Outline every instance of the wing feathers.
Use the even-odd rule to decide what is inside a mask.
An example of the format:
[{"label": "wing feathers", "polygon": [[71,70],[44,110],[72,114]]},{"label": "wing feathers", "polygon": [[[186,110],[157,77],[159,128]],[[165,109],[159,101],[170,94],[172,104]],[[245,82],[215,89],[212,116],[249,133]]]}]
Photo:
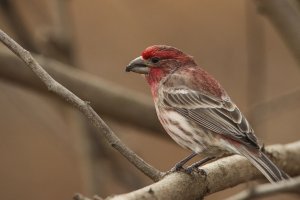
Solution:
[{"label": "wing feathers", "polygon": [[250,146],[254,147],[259,148],[256,137],[254,136],[253,131],[245,117],[242,114],[235,104],[231,102],[229,97],[225,96],[224,98],[221,98],[186,88],[180,88],[168,87],[167,89],[163,87],[162,94],[164,97],[162,102],[163,106],[169,106],[173,108],[178,112],[194,121],[199,125],[211,131],[221,134]]}]

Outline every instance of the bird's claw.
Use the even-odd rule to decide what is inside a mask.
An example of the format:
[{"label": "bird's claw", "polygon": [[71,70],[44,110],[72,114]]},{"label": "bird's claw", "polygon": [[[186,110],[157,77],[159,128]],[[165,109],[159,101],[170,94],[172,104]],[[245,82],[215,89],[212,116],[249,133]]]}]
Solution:
[{"label": "bird's claw", "polygon": [[188,174],[192,174],[193,172],[203,174],[203,171],[206,175],[206,173],[203,169],[199,168],[199,166],[192,165],[190,166],[185,169],[184,168],[184,172]]},{"label": "bird's claw", "polygon": [[183,164],[178,163],[169,171],[174,172],[183,171],[184,169],[182,165]]},{"label": "bird's claw", "polygon": [[191,172],[196,172],[197,168],[191,167],[189,167],[185,169],[184,170],[185,173],[190,175],[191,174],[193,173]]},{"label": "bird's claw", "polygon": [[175,166],[165,173],[165,175],[176,172],[183,172],[187,174],[192,174],[192,172],[198,172],[202,171],[197,167],[199,166],[196,166],[192,165],[186,168],[182,167],[184,166],[179,165],[175,165]]},{"label": "bird's claw", "polygon": [[199,168],[196,166],[192,166],[185,168],[182,167],[178,168],[175,167],[175,165],[172,169],[166,172],[165,172],[164,176],[165,176],[172,173],[177,172],[182,172],[187,174],[190,175],[194,172],[196,173],[200,173],[201,175],[205,175],[206,177],[206,172],[200,168]]},{"label": "bird's claw", "polygon": [[185,170],[181,165],[177,165],[177,163],[175,166],[168,171],[165,172],[164,176],[165,176],[172,173],[177,172],[181,172]]},{"label": "bird's claw", "polygon": [[177,163],[174,167],[164,173],[163,176],[164,178],[167,174],[168,175],[172,173],[179,172],[185,172],[183,173],[191,174],[191,172],[189,173],[186,168],[184,168],[181,164]]},{"label": "bird's claw", "polygon": [[183,172],[187,174],[192,174],[193,172],[200,173],[200,174],[205,176],[207,175],[205,171],[201,169],[198,168],[203,165],[209,161],[216,158],[213,156],[211,157],[207,157],[193,164],[186,168],[184,168],[182,162],[177,163],[172,169],[165,173],[167,174],[175,172],[179,172],[179,171]]},{"label": "bird's claw", "polygon": [[178,172],[183,172],[190,175],[191,174],[194,172],[196,173],[200,173],[202,175],[206,176],[206,172],[203,170],[198,168],[207,162],[213,160],[211,159],[215,159],[215,157],[206,157],[203,159],[193,164],[186,168],[185,168],[182,166],[188,162],[186,161],[188,161],[196,155],[196,153],[193,153],[187,157],[176,164],[175,165],[175,166],[168,171],[164,173],[163,177],[171,173]]},{"label": "bird's claw", "polygon": [[200,174],[203,176],[207,177],[207,173],[204,169],[198,168]]}]

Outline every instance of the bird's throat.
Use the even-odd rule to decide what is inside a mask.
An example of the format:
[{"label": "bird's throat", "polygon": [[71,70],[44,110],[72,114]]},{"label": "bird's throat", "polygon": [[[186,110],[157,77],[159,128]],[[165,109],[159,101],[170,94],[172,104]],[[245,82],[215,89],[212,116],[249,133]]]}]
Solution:
[{"label": "bird's throat", "polygon": [[165,78],[167,76],[167,72],[166,72],[160,68],[151,68],[149,72],[149,74],[145,75],[145,77],[149,85],[150,85],[152,94],[154,98],[158,96],[157,95],[158,87],[163,78]]}]

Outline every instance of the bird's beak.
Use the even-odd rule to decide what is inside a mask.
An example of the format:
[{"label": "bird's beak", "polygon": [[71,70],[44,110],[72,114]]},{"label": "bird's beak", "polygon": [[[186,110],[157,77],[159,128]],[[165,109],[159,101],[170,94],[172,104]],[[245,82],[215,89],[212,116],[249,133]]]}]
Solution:
[{"label": "bird's beak", "polygon": [[130,72],[131,71],[137,73],[144,74],[148,74],[149,72],[149,68],[145,60],[140,56],[130,62],[128,66],[126,68],[126,72]]}]

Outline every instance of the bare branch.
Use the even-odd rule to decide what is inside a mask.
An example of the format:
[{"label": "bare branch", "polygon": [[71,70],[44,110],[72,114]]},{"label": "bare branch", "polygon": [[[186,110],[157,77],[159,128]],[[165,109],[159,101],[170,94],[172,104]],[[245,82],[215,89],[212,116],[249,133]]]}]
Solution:
[{"label": "bare branch", "polygon": [[296,193],[300,194],[300,177],[298,177],[293,179],[286,182],[280,182],[277,184],[266,184],[254,187],[255,188],[248,189],[237,194],[225,200],[248,200],[260,197],[264,197],[273,195],[281,193]]},{"label": "bare branch", "polygon": [[[160,181],[135,191],[125,194],[117,195],[107,198],[107,200],[136,200],[141,199],[148,200],[161,199],[168,200],[191,199],[200,199],[210,194],[232,187],[244,182],[257,178],[263,178],[262,174],[254,167],[250,163],[247,159],[241,156],[236,155],[224,158],[223,158],[201,167],[201,173],[197,173],[190,175],[181,172],[168,175]],[[297,142],[285,145],[274,145],[267,147],[269,154],[269,156],[278,166],[291,175],[300,175],[300,141]]]},{"label": "bare branch", "polygon": [[256,0],[255,2],[257,3],[259,11],[267,17],[281,35],[283,39],[294,55],[300,65],[300,22],[299,24],[300,18],[300,14],[299,7],[295,6],[298,3],[293,0]]},{"label": "bare branch", "polygon": [[88,102],[82,100],[77,96],[63,86],[52,78],[39,64],[31,55],[28,51],[23,48],[0,29],[0,41],[4,44],[27,64],[27,65],[46,86],[49,90],[53,92],[68,102],[73,105],[79,110],[102,132],[109,144],[117,150],[129,161],[146,175],[155,181],[159,180],[161,176],[161,172],[160,172],[152,166],[147,163],[121,142],[119,138],[115,134],[100,117],[91,107]]}]

